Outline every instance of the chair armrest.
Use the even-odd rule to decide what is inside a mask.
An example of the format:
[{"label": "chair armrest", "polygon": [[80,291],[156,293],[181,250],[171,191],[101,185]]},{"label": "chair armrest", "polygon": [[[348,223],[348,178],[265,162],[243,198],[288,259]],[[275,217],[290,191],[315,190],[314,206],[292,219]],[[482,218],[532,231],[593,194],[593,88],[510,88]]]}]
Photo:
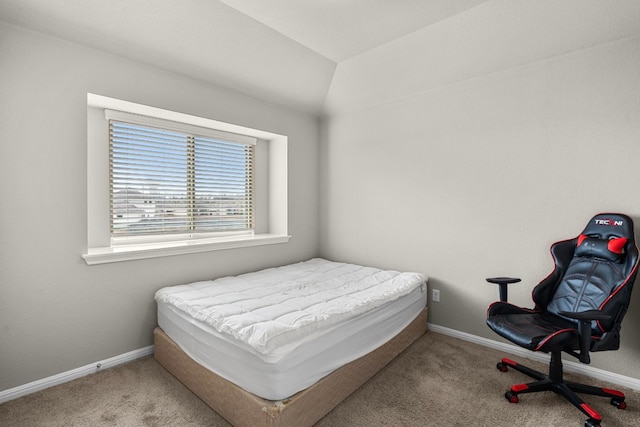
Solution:
[{"label": "chair armrest", "polygon": [[487,278],[486,281],[490,283],[499,284],[500,301],[507,302],[508,297],[507,296],[508,294],[507,289],[509,284],[520,282],[521,280],[520,278],[504,277],[496,277],[492,278]]},{"label": "chair armrest", "polygon": [[587,310],[589,311],[577,312],[571,312],[561,311],[557,313],[563,316],[580,321],[578,325],[580,353],[577,358],[583,363],[588,364],[590,363],[590,358],[589,353],[591,345],[591,321],[603,320],[602,321],[610,320],[614,317],[597,310]]},{"label": "chair armrest", "polygon": [[581,321],[589,321],[596,320],[605,321],[612,320],[613,316],[604,313],[598,310],[587,310],[589,311],[577,312],[572,312],[560,311],[559,314],[566,317],[577,320]]}]

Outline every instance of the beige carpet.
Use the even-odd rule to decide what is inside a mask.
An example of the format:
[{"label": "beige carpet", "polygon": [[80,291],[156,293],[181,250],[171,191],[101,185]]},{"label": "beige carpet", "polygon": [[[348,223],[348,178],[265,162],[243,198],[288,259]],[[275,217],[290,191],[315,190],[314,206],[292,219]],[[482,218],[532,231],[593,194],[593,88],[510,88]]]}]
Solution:
[{"label": "beige carpet", "polygon": [[[586,416],[552,392],[520,396],[520,404],[509,404],[502,395],[511,384],[530,381],[524,375],[512,370],[506,373],[499,372],[494,365],[505,355],[494,350],[432,332],[429,332],[319,422],[316,427],[352,426],[356,427],[393,426],[583,426]],[[229,425],[162,368],[151,358],[145,358],[55,387],[0,405],[0,426],[30,427],[47,426],[199,426],[220,427]],[[610,405],[607,399],[585,396],[585,400],[603,416],[603,427],[640,426],[640,393],[623,389],[627,396],[628,410],[619,410]],[[526,361],[532,368],[546,370],[543,364]],[[590,382],[595,381],[568,374],[569,379]]]}]

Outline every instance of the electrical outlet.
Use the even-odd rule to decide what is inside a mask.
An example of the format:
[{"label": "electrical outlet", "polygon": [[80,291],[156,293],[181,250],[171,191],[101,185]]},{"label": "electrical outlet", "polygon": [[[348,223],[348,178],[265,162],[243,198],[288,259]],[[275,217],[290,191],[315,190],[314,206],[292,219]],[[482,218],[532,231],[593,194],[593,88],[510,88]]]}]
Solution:
[{"label": "electrical outlet", "polygon": [[435,289],[433,289],[432,292],[432,298],[433,302],[440,302],[440,291]]}]

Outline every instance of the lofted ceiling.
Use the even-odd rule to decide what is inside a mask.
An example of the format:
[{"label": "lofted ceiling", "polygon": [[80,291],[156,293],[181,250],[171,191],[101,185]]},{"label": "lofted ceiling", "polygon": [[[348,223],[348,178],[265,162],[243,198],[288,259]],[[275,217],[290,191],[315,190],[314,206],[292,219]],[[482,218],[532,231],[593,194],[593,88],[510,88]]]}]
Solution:
[{"label": "lofted ceiling", "polygon": [[384,44],[459,13],[488,0],[288,0],[220,0],[224,3],[335,62],[339,62]]},{"label": "lofted ceiling", "polygon": [[216,0],[0,0],[0,20],[121,56],[293,108],[313,113],[320,113],[338,63],[371,50],[476,6],[485,0]]}]

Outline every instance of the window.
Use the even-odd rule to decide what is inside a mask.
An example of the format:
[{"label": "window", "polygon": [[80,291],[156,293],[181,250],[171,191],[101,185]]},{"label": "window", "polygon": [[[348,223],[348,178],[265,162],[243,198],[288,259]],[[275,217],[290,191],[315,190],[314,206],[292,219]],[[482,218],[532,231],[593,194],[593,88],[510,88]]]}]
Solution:
[{"label": "window", "polygon": [[254,233],[254,148],[257,138],[196,128],[107,110],[105,115],[109,121],[110,159],[110,229],[112,241],[143,241],[146,236],[167,235],[193,238],[221,234]]},{"label": "window", "polygon": [[88,93],[88,179],[87,184],[88,248],[83,257],[88,264],[100,263],[285,242],[289,240],[287,232],[287,140],[285,136],[95,95]]}]

